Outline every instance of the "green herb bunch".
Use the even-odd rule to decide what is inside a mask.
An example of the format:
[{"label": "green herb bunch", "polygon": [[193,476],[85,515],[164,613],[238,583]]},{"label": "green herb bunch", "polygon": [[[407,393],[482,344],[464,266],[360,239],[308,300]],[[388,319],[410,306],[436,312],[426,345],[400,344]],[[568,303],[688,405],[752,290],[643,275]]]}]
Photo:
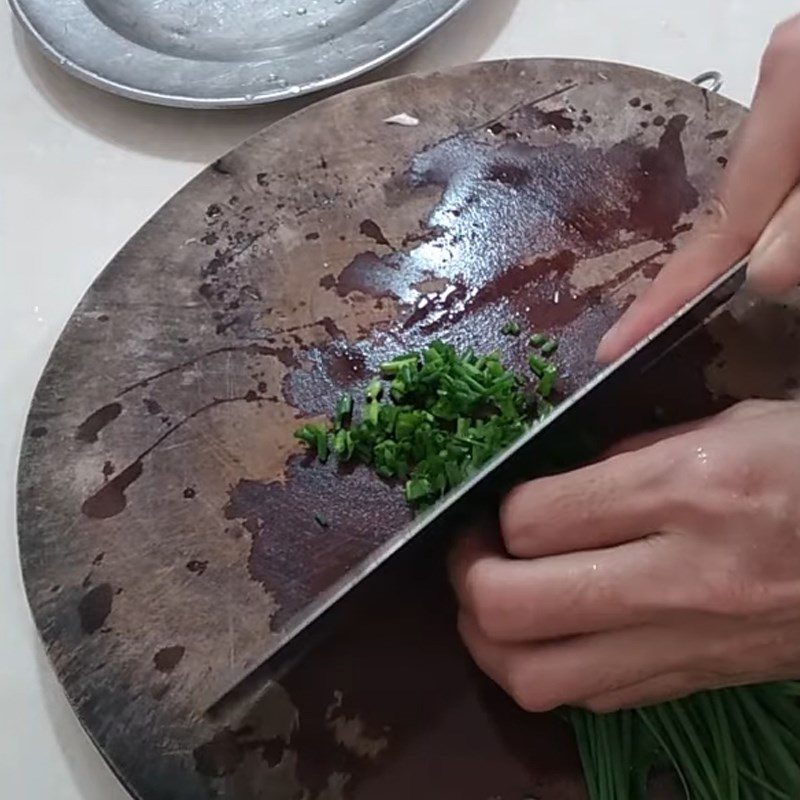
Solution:
[{"label": "green herb bunch", "polygon": [[705,692],[681,700],[605,715],[570,709],[567,714],[575,732],[590,800],[644,800],[650,774],[661,768],[674,770],[685,797],[694,800],[797,800],[800,796],[800,684],[791,682],[759,685]]}]

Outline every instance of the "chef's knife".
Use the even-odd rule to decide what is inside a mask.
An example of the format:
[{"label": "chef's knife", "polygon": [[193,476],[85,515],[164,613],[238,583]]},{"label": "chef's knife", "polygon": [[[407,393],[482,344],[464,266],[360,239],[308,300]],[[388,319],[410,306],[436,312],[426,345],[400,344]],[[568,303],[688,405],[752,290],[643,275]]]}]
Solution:
[{"label": "chef's knife", "polygon": [[744,282],[747,264],[747,256],[726,272],[625,355],[602,371],[472,477],[374,551],[287,623],[270,644],[261,666],[214,703],[209,712],[213,713],[222,703],[247,690],[251,682],[279,678],[328,630],[335,611],[341,610],[346,603],[355,603],[362,591],[380,575],[388,563],[396,561],[401,554],[411,556],[436,530],[440,532],[457,526],[459,514],[478,505],[485,509],[516,481],[536,477],[547,471],[538,456],[548,451],[548,445],[584,429],[593,420],[592,409],[599,409],[607,399],[612,400],[627,382],[643,373],[704,324],[731,299]]}]

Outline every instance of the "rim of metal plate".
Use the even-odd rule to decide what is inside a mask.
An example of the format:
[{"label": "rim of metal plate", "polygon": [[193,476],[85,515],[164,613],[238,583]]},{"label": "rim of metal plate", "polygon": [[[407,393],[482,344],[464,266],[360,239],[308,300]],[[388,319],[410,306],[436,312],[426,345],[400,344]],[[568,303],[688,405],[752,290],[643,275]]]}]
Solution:
[{"label": "rim of metal plate", "polygon": [[[362,59],[324,75],[287,83],[277,82],[273,61],[242,62],[241,66],[261,77],[262,86],[242,94],[242,83],[234,78],[224,90],[207,95],[187,93],[187,87],[202,85],[203,72],[213,68],[221,76],[236,73],[226,61],[193,60],[157,52],[129,40],[105,24],[93,13],[87,0],[8,0],[19,22],[46,56],[67,72],[93,86],[124,97],[153,104],[185,108],[221,108],[254,106],[311,94],[349,81],[393,60],[422,42],[473,0],[441,0],[419,3],[414,0],[399,0],[410,9],[402,16],[402,7],[394,13],[408,19],[411,7],[427,9],[428,14],[417,14],[418,25],[409,31],[407,27],[387,25],[382,18],[386,9],[342,37],[334,37],[317,48],[319,60],[326,55],[324,50],[347,52],[350,38],[357,32],[360,42],[369,42]],[[142,79],[139,86],[133,78],[137,71],[153,78],[152,83],[180,75],[185,76],[180,86],[162,90]],[[83,60],[102,50],[110,74]],[[58,44],[69,38],[69,30],[80,31],[75,54]],[[309,50],[302,57],[309,64],[317,63]],[[80,48],[81,41],[92,41],[92,48]],[[56,13],[59,6],[67,11]]]}]

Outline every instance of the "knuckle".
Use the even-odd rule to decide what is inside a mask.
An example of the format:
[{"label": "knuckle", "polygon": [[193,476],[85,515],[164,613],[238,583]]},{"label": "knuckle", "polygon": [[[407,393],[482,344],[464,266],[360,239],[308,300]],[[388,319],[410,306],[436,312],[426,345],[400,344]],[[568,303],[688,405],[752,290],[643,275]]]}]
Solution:
[{"label": "knuckle", "polygon": [[741,214],[735,216],[729,205],[729,200],[726,196],[726,191],[721,195],[714,195],[705,207],[702,219],[696,227],[697,233],[706,239],[713,242],[722,249],[735,253],[745,253],[752,247],[761,232],[760,228],[749,226],[748,219],[742,219]]},{"label": "knuckle", "polygon": [[532,713],[544,713],[554,710],[563,704],[563,700],[559,696],[555,688],[535,679],[528,669],[517,667],[508,672],[507,691],[516,704],[525,711]]},{"label": "knuckle", "polygon": [[527,538],[528,522],[526,510],[529,505],[526,499],[530,488],[526,483],[512,490],[503,501],[500,511],[500,523],[503,540],[509,553],[513,555],[520,555],[524,549]]},{"label": "knuckle", "polygon": [[734,405],[720,414],[720,418],[735,419],[740,419],[747,416],[755,411],[757,411],[763,401],[752,399],[748,399]]},{"label": "knuckle", "polygon": [[474,612],[476,625],[484,636],[494,641],[500,642],[513,640],[513,631],[509,623],[509,616],[506,610],[506,605],[501,599],[502,592],[494,590],[478,602]]},{"label": "knuckle", "polygon": [[719,195],[715,194],[711,199],[708,206],[708,218],[705,222],[707,230],[712,233],[719,231],[728,229],[731,216],[725,199]]},{"label": "knuckle", "polygon": [[469,566],[464,573],[461,583],[462,590],[461,595],[462,600],[465,606],[471,610],[475,610],[479,602],[482,602],[482,598],[486,592],[487,578],[487,570],[481,563],[476,563]]},{"label": "knuckle", "polygon": [[718,418],[728,420],[738,420],[745,419],[771,409],[775,408],[780,401],[774,401],[758,399],[748,399],[738,403],[722,412],[718,416]]},{"label": "knuckle", "polygon": [[701,509],[709,507],[713,493],[713,489],[746,494],[749,490],[747,479],[749,471],[740,459],[731,456],[727,449],[717,442],[716,446],[707,448],[703,440],[699,439],[689,447],[681,461],[680,470],[683,477],[682,488],[689,491],[694,501]]},{"label": "knuckle", "polygon": [[714,195],[707,205],[702,223],[698,226],[698,231],[727,250],[746,252],[752,245],[760,231],[747,229],[740,219],[735,219],[724,196]]},{"label": "knuckle", "polygon": [[501,582],[495,580],[491,571],[487,569],[473,568],[467,578],[465,592],[467,596],[467,603],[473,616],[476,625],[481,634],[491,639],[501,638],[505,632],[508,613],[507,591]]},{"label": "knuckle", "polygon": [[720,571],[707,581],[704,604],[707,610],[714,614],[725,617],[740,617],[750,615],[755,609],[755,594],[753,590],[752,582],[740,568],[738,561],[734,559],[729,567]]},{"label": "knuckle", "polygon": [[699,451],[695,460],[696,470],[706,477],[712,484],[722,488],[736,490],[743,487],[743,472],[738,462],[730,458],[726,458],[719,454],[715,457]]}]

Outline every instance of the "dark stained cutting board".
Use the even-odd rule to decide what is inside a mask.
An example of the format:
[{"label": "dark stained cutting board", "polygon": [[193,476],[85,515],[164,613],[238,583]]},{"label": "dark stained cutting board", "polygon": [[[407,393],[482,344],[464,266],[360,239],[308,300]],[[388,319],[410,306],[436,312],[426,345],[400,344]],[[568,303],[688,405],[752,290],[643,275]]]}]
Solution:
[{"label": "dark stained cutting board", "polygon": [[[583,797],[569,733],[556,718],[525,715],[477,674],[458,646],[440,558],[395,569],[375,596],[280,687],[257,686],[211,718],[208,707],[259,663],[269,637],[308,601],[410,518],[398,491],[360,469],[342,472],[308,463],[291,437],[298,420],[327,414],[340,390],[359,388],[383,358],[436,337],[522,359],[523,344],[499,335],[509,315],[560,336],[565,394],[593,375],[592,353],[600,335],[697,221],[726,160],[729,133],[744,115],[741,107],[683,82],[629,67],[588,62],[532,60],[488,63],[377,84],[331,98],[274,125],[215,163],[169,202],[121,251],[81,302],[54,351],[33,402],[19,470],[19,532],[23,573],[33,612],[57,673],[83,725],[126,785],[145,800],[295,800],[470,800]],[[790,306],[755,304],[745,299],[648,376],[609,416],[607,430],[620,433],[713,410],[752,394],[787,396],[800,373],[797,343],[798,316]],[[389,126],[381,120],[402,111],[420,119],[418,127]],[[331,519],[327,530],[313,522],[320,509]]]}]

